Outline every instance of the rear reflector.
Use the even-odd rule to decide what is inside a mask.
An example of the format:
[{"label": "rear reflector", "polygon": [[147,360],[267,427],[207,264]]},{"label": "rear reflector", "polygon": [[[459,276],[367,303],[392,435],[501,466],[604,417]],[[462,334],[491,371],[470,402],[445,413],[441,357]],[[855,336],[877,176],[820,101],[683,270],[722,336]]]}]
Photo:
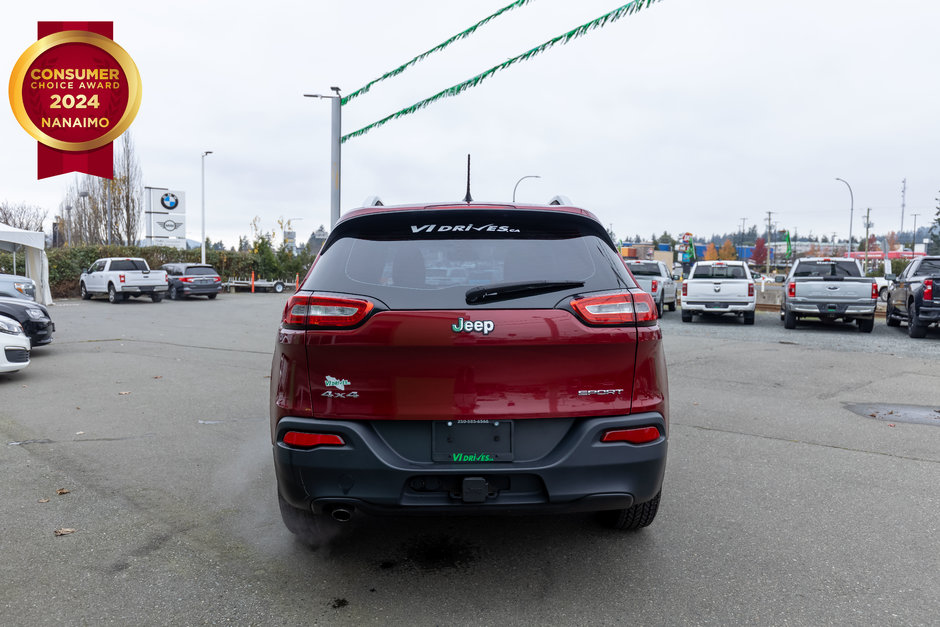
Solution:
[{"label": "rear reflector", "polygon": [[370,313],[374,306],[371,302],[365,300],[295,294],[289,300],[285,308],[282,320],[283,324],[320,326],[327,327],[351,327],[357,325]]},{"label": "rear reflector", "polygon": [[603,434],[601,441],[606,443],[613,442],[625,442],[633,444],[643,444],[655,441],[661,437],[659,430],[655,427],[643,427],[639,428],[610,430]]},{"label": "rear reflector", "polygon": [[656,321],[656,307],[651,295],[645,292],[634,292],[632,293],[621,293],[590,297],[572,300],[570,304],[583,320],[589,324],[608,325],[619,325],[641,323],[652,323]]},{"label": "rear reflector", "polygon": [[297,432],[290,431],[285,434],[282,441],[286,444],[294,447],[303,448],[313,448],[319,446],[342,446],[346,443],[340,436],[333,434],[324,434]]}]

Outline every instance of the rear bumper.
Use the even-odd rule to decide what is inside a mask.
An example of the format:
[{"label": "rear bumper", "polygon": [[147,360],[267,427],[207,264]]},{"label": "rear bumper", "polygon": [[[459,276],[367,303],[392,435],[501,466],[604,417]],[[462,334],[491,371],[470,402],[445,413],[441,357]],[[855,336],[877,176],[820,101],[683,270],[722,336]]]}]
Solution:
[{"label": "rear bumper", "polygon": [[[375,514],[430,514],[449,513],[472,514],[596,511],[623,508],[652,499],[660,491],[665,469],[667,444],[665,420],[657,413],[575,420],[546,453],[536,458],[497,463],[430,462],[430,434],[427,439],[427,462],[404,458],[367,422],[325,420],[285,417],[277,425],[274,459],[280,493],[290,505],[320,513],[342,505]],[[337,434],[346,445],[302,450],[287,446],[281,441],[287,430]],[[641,445],[599,442],[602,433],[607,429],[656,426],[662,435],[656,441]],[[484,500],[475,503],[462,493],[465,478],[486,486]]]},{"label": "rear bumper", "polygon": [[917,310],[917,320],[919,324],[926,325],[940,322],[940,305],[924,302],[920,306]]},{"label": "rear bumper", "polygon": [[689,301],[683,298],[682,309],[694,313],[739,313],[756,311],[756,301],[746,302],[710,301]]},{"label": "rear bumper", "polygon": [[166,284],[159,284],[161,285],[147,286],[129,286],[125,285],[120,288],[120,293],[135,294],[144,294],[161,293],[166,292],[168,288]]},{"label": "rear bumper", "polygon": [[847,316],[859,318],[873,317],[876,309],[876,300],[872,299],[864,302],[840,303],[813,301],[789,301],[787,306],[792,313],[802,315],[824,317],[838,317]]},{"label": "rear bumper", "polygon": [[181,294],[189,296],[190,295],[204,295],[221,293],[222,289],[221,283],[199,284],[189,284],[180,282],[176,284],[177,291]]}]

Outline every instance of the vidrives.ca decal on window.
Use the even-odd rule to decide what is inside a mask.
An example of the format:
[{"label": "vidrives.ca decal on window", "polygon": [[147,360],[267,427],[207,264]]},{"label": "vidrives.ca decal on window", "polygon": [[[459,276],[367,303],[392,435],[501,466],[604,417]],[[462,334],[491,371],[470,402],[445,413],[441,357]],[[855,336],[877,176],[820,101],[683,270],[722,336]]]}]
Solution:
[{"label": "vidrives.ca decal on window", "polygon": [[427,224],[423,225],[411,225],[412,233],[451,232],[490,232],[513,233],[519,233],[520,230],[505,225],[487,224],[478,226],[473,224],[457,225],[446,225]]}]

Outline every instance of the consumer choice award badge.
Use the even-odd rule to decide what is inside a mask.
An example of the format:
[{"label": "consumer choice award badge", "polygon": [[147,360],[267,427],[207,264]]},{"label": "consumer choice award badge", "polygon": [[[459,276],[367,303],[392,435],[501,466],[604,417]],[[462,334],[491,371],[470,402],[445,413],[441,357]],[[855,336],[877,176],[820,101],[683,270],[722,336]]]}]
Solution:
[{"label": "consumer choice award badge", "polygon": [[38,179],[75,171],[106,178],[113,178],[113,142],[130,126],[139,108],[142,94],[140,77],[136,65],[126,51],[112,40],[113,22],[38,22],[38,40],[24,52],[14,66],[9,85],[9,99],[17,122],[38,142]]}]

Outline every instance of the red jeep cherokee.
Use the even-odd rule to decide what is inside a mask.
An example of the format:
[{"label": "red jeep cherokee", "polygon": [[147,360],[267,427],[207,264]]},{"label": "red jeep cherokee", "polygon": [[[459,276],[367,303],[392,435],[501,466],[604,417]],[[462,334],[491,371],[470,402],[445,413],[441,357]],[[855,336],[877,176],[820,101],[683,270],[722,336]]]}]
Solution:
[{"label": "red jeep cherokee", "polygon": [[337,223],[300,288],[288,301],[277,336],[271,376],[271,430],[281,513],[287,528],[310,542],[359,511],[371,514],[470,514],[597,511],[616,528],[634,529],[650,525],[658,509],[667,453],[668,409],[666,368],[654,301],[633,281],[603,225],[589,212],[574,207],[464,203],[419,206],[371,207],[350,212]]}]

